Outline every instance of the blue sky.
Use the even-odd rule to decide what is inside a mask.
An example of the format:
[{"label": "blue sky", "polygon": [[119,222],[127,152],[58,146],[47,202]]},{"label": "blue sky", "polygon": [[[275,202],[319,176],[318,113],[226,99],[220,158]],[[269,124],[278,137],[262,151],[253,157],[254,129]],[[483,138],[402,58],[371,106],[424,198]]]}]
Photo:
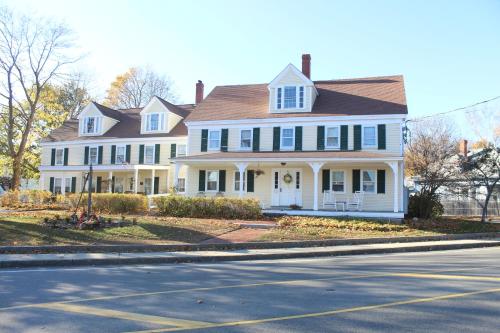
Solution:
[{"label": "blue sky", "polygon": [[125,71],[128,67],[148,65],[159,72],[169,75],[175,82],[180,101],[193,103],[195,83],[199,78],[204,81],[207,94],[215,85],[269,82],[290,62],[300,68],[301,53],[310,53],[312,57],[312,79],[332,79],[400,74],[404,75],[410,118],[449,110],[500,95],[500,1],[269,1],[184,1],[134,1],[88,0],[84,1],[28,0],[0,0],[4,4],[24,12],[52,17],[64,21],[76,34],[80,47],[87,55],[79,67],[90,73],[93,88],[103,96],[105,90],[116,75]]}]

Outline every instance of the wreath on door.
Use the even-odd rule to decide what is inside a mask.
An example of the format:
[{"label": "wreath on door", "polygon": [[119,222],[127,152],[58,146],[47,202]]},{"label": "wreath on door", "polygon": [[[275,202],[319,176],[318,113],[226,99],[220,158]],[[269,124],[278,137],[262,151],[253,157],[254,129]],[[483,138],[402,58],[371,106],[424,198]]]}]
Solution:
[{"label": "wreath on door", "polygon": [[287,184],[288,184],[292,183],[293,179],[292,175],[291,174],[287,172],[283,177],[283,181]]}]

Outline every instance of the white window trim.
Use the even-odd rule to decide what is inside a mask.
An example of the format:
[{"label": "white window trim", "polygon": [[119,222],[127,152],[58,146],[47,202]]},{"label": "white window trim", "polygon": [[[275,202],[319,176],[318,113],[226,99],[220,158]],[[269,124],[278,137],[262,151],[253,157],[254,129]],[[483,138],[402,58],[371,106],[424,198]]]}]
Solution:
[{"label": "white window trim", "polygon": [[[346,171],[342,169],[330,169],[330,190],[335,193],[338,194],[345,194],[346,192]],[[332,174],[334,172],[342,172],[343,174],[343,191],[334,191],[332,187],[332,183],[333,179]]]},{"label": "white window trim", "polygon": [[[88,136],[92,136],[101,134],[102,121],[102,117],[100,116],[87,116],[83,118],[81,135]],[[89,118],[94,118],[95,122],[94,127],[95,131],[91,133],[87,132],[87,122]]]},{"label": "white window trim", "polygon": [[[306,106],[306,87],[303,85],[282,85],[277,87],[276,86],[275,95],[275,109],[278,110],[293,110],[298,109],[303,110]],[[293,108],[285,108],[285,87],[295,87],[296,89],[296,106]],[[301,108],[300,105],[300,87],[303,87],[303,105]],[[281,89],[281,108],[278,108],[278,89]]]},{"label": "white window trim", "polygon": [[[144,128],[144,132],[147,133],[152,133],[165,132],[166,126],[165,122],[166,122],[167,117],[165,112],[151,112],[153,113],[148,113],[143,116],[145,124]],[[148,129],[148,125],[152,124],[151,123],[150,119],[152,115],[158,115],[158,128],[159,129],[155,130]]]},{"label": "white window trim", "polygon": [[[362,171],[361,169],[360,180],[360,191],[362,191],[366,194],[377,194],[377,170],[371,169],[363,169]],[[374,191],[372,192],[368,192],[364,191],[363,186],[364,182],[363,177],[363,173],[366,172],[373,172],[374,174]]]},{"label": "white window trim", "polygon": [[[362,129],[361,138],[362,148],[374,148],[378,146],[378,127],[377,125],[373,125],[369,124],[371,125],[362,125]],[[375,130],[375,143],[372,145],[366,145],[364,142],[364,129],[368,127],[373,127]]]},{"label": "white window trim", "polygon": [[[205,192],[214,193],[220,192],[219,191],[219,170],[206,170],[205,183]],[[217,181],[216,179],[217,186],[216,190],[208,190],[208,174],[211,172],[215,172],[217,175]]]},{"label": "white window trim", "polygon": [[64,177],[64,193],[71,193],[72,187],[72,177]]},{"label": "white window trim", "polygon": [[[56,166],[60,166],[64,165],[65,153],[65,149],[63,148],[55,148],[55,158],[54,163]],[[62,151],[62,159],[61,163],[58,163],[57,158],[57,153],[58,151]]]},{"label": "white window trim", "polygon": [[[295,148],[295,135],[296,135],[295,131],[295,127],[283,127],[281,128],[280,137],[280,150],[294,150]],[[283,145],[283,133],[285,129],[291,129],[293,133],[292,140],[292,145],[289,147],[286,146],[285,148]]]},{"label": "white window trim", "polygon": [[[243,128],[241,129],[240,130],[239,136],[240,146],[240,150],[248,151],[252,150],[253,144],[253,128]],[[242,147],[242,132],[244,131],[250,131],[250,146],[248,147]]]},{"label": "white window trim", "polygon": [[[89,145],[89,151],[88,162],[89,166],[90,164],[94,165],[98,165],[99,159],[99,145]],[[94,164],[91,160],[91,149],[92,149],[95,148],[97,152],[96,153],[96,160]]]},{"label": "white window trim", "polygon": [[[325,149],[340,149],[340,141],[341,137],[340,130],[340,126],[336,125],[338,126],[325,126],[325,136],[324,141],[325,139],[324,146],[325,144]],[[336,146],[328,146],[327,141],[328,143],[328,137],[327,132],[328,134],[328,129],[332,129],[330,128],[337,128],[338,130],[338,145]]]},{"label": "white window trim", "polygon": [[[180,156],[187,156],[187,144],[181,143],[176,145],[176,155],[177,157]],[[182,155],[180,154],[179,150],[180,146],[184,146],[185,148],[184,154]]]},{"label": "white window trim", "polygon": [[[64,193],[63,189],[64,189],[63,185],[64,181],[63,183],[63,177],[54,177],[54,181],[53,190],[55,194],[60,193],[60,194]],[[58,193],[56,190],[56,186],[57,180],[60,180],[60,190]]]},{"label": "white window trim", "polygon": [[[207,141],[207,150],[210,151],[217,151],[221,149],[221,144],[222,136],[221,138],[222,133],[221,129],[210,129],[208,130]],[[211,148],[210,145],[210,133],[212,132],[218,132],[219,134],[218,146],[216,147]]]},{"label": "white window trim", "polygon": [[184,190],[182,191],[180,191],[178,185],[177,186],[178,193],[185,193],[186,191],[186,181],[185,177],[180,177],[179,176],[178,181],[182,180],[180,179],[184,180]]},{"label": "white window trim", "polygon": [[[236,177],[236,173],[240,171],[236,170],[233,173],[233,188],[232,186],[233,192],[238,193],[239,191],[240,190],[236,190],[235,185],[236,187],[236,181],[239,181],[239,178]],[[244,179],[243,181],[245,186],[244,187],[244,192],[247,192],[247,178],[248,180],[247,174],[247,170],[245,170],[244,173]]]},{"label": "white window trim", "polygon": [[[116,145],[115,152],[115,164],[120,164],[118,163],[125,164],[126,162],[126,145],[120,144],[122,145]],[[123,148],[124,150],[123,161],[121,162],[118,161],[118,148]]]},{"label": "white window trim", "polygon": [[[149,165],[154,165],[155,163],[156,149],[156,145],[152,144],[153,145],[144,145],[144,153],[143,158],[144,164]],[[147,147],[153,147],[153,158],[152,163],[148,163],[146,158],[147,154],[146,156]]]}]

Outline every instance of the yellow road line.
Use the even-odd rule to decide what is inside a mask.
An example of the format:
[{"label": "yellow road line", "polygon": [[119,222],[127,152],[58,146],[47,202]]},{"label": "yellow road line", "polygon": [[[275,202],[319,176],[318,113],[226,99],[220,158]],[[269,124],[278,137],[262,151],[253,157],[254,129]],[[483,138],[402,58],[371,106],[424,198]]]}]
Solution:
[{"label": "yellow road line", "polygon": [[181,331],[193,329],[202,329],[235,326],[251,325],[296,319],[300,319],[324,316],[328,316],[345,313],[372,310],[391,307],[395,306],[431,302],[475,295],[500,292],[500,288],[490,289],[471,292],[450,294],[425,298],[420,298],[388,303],[357,307],[340,309],[322,312],[286,316],[252,320],[239,321],[216,324],[210,324],[196,327],[184,328],[169,328],[150,330],[131,332],[132,333],[153,333]]},{"label": "yellow road line", "polygon": [[[89,298],[81,298],[72,300],[26,304],[0,308],[0,311],[4,311],[24,308],[37,307],[41,305],[60,304],[67,304],[94,301],[110,300],[134,297],[140,297],[188,292],[206,291],[226,289],[254,287],[274,285],[283,285],[319,281],[326,281],[345,280],[378,277],[390,277],[395,275],[393,274],[404,274],[402,273],[389,273],[357,274],[341,276],[319,278],[291,280],[273,281],[267,281],[258,283],[240,284],[209,287],[201,287],[150,292],[136,293],[95,297]],[[426,271],[429,273],[450,272],[469,271],[493,267],[495,268],[498,266],[485,266],[472,268],[432,270]]]},{"label": "yellow road line", "polygon": [[459,275],[437,274],[430,274],[410,273],[397,273],[393,276],[414,278],[433,279],[459,280],[480,281],[487,281],[500,282],[500,277],[484,276],[471,276]]},{"label": "yellow road line", "polygon": [[157,316],[126,312],[114,310],[92,307],[67,304],[54,303],[50,304],[38,305],[37,308],[41,308],[53,310],[60,310],[60,311],[97,316],[109,318],[123,319],[127,320],[151,323],[155,324],[173,326],[184,328],[196,327],[208,325],[212,323],[197,321],[185,320],[181,319]]}]

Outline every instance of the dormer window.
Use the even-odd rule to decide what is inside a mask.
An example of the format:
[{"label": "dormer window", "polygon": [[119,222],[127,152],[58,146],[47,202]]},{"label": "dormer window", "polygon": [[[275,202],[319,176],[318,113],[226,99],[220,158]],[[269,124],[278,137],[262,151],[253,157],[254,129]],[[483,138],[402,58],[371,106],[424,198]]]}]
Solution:
[{"label": "dormer window", "polygon": [[277,88],[277,96],[276,105],[277,109],[291,109],[304,108],[304,86],[285,86]]},{"label": "dormer window", "polygon": [[151,113],[146,115],[146,131],[163,131],[165,127],[165,113]]},{"label": "dormer window", "polygon": [[100,122],[100,117],[96,117],[92,116],[93,117],[85,117],[83,123],[83,134],[98,134],[100,130],[100,126],[101,120]]}]

